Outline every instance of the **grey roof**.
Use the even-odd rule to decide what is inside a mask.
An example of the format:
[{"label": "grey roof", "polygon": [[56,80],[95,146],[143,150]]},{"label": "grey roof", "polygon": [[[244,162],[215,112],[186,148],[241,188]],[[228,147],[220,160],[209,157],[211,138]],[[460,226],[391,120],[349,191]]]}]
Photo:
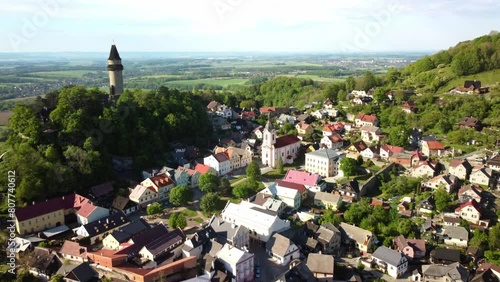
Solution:
[{"label": "grey roof", "polygon": [[422,265],[422,272],[424,276],[435,277],[450,277],[452,282],[464,282],[468,281],[469,272],[464,268],[457,262],[449,265]]},{"label": "grey roof", "polygon": [[145,231],[135,235],[131,239],[133,243],[132,245],[128,247],[118,251],[117,254],[126,254],[130,255],[133,254],[137,254],[144,246],[152,241],[156,238],[165,236],[168,234],[168,230],[166,226],[162,224],[157,224],[151,228],[146,230]]},{"label": "grey roof", "polygon": [[468,241],[469,234],[467,230],[463,227],[459,226],[460,227],[452,226],[448,226],[444,229],[443,234],[446,235],[451,238],[454,238]]},{"label": "grey roof", "polygon": [[310,253],[308,256],[307,261],[307,265],[310,271],[314,273],[320,273],[333,274],[334,272],[334,259],[333,255],[318,254],[314,253]]},{"label": "grey roof", "polygon": [[225,221],[220,217],[216,217],[215,215],[210,219],[209,224],[209,226],[216,232],[219,237],[225,240],[231,240],[236,233],[237,233],[240,228],[245,228],[241,230],[243,230],[247,227],[236,225],[230,222]]},{"label": "grey roof", "polygon": [[329,229],[324,227],[325,226],[319,226],[321,227],[317,230],[318,238],[318,239],[325,240],[323,241],[329,242],[336,236],[341,236],[340,233],[340,231],[337,233],[332,230]]},{"label": "grey roof", "polygon": [[112,45],[111,47],[110,54],[108,60],[121,60],[121,58],[117,50],[117,49],[116,45]]},{"label": "grey roof", "polygon": [[150,225],[143,219],[141,218],[137,221],[135,221],[111,233],[110,236],[112,236],[120,243],[122,243],[133,237],[133,236],[151,228]]},{"label": "grey roof", "polygon": [[431,258],[435,260],[455,262],[460,262],[460,251],[456,249],[437,248],[433,250],[432,250],[430,254]]},{"label": "grey roof", "polygon": [[156,257],[157,256],[163,253],[172,246],[175,245],[180,239],[183,243],[185,239],[185,234],[178,228],[170,232],[165,236],[160,237],[155,239],[144,246],[152,255]]},{"label": "grey roof", "polygon": [[329,222],[327,222],[323,224],[322,227],[326,228],[336,233],[339,233],[340,235],[340,230],[331,223]]},{"label": "grey roof", "polygon": [[340,225],[341,230],[351,239],[355,241],[359,244],[361,245],[365,242],[367,238],[371,238],[373,235],[372,231],[365,230],[359,227],[345,223],[342,222]]},{"label": "grey roof", "polygon": [[283,257],[286,255],[289,248],[293,243],[286,237],[277,233],[275,233],[266,243],[266,249],[274,254],[276,254],[279,256]]},{"label": "grey roof", "polygon": [[192,242],[193,248],[203,245],[212,239],[217,237],[217,234],[211,226],[208,226],[204,228],[204,229],[197,232],[188,240]]},{"label": "grey roof", "polygon": [[305,154],[308,155],[315,156],[331,159],[339,158],[339,157],[344,154],[337,151],[332,149],[321,149],[316,151]]},{"label": "grey roof", "polygon": [[112,192],[113,191],[113,187],[111,183],[109,182],[94,186],[90,188],[92,195],[94,195],[96,197],[101,197],[106,195]]},{"label": "grey roof", "polygon": [[373,253],[372,257],[377,258],[377,259],[385,262],[390,265],[395,266],[399,266],[402,262],[404,260],[404,256],[400,253],[394,250],[388,248],[384,246],[381,246]]},{"label": "grey roof", "polygon": [[88,282],[98,281],[98,273],[90,266],[88,262],[84,262],[77,266],[70,272],[64,277],[75,281]]},{"label": "grey roof", "polygon": [[93,237],[97,235],[102,234],[120,226],[122,226],[129,223],[129,219],[127,217],[122,211],[112,214],[105,218],[99,219],[101,220],[94,221],[83,226],[88,233],[89,237]]}]

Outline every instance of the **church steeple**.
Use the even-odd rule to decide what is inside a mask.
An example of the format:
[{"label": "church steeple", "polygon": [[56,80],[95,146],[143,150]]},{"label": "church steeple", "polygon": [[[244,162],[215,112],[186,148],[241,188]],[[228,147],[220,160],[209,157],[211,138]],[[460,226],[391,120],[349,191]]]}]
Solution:
[{"label": "church steeple", "polygon": [[264,128],[263,133],[263,146],[267,146],[270,147],[276,143],[276,131],[273,126],[271,120],[271,116],[269,116],[269,118]]},{"label": "church steeple", "polygon": [[123,84],[123,77],[122,72],[124,68],[121,61],[121,58],[118,52],[116,45],[112,44],[110,52],[108,59],[108,65],[107,67],[109,75],[110,91],[110,96],[121,95],[124,89]]}]

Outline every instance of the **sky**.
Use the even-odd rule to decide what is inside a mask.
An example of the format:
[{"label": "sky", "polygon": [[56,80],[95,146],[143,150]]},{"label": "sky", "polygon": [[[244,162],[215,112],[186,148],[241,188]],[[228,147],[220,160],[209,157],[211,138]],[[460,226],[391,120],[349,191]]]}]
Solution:
[{"label": "sky", "polygon": [[0,52],[57,52],[68,51],[107,52],[111,43],[115,42],[121,52],[141,52],[146,51],[165,52],[364,52],[411,51],[435,51],[449,48],[459,42],[487,34],[492,30],[500,30],[500,0],[475,0],[473,5],[470,0],[272,0],[119,0],[24,0],[4,1],[0,6]]}]

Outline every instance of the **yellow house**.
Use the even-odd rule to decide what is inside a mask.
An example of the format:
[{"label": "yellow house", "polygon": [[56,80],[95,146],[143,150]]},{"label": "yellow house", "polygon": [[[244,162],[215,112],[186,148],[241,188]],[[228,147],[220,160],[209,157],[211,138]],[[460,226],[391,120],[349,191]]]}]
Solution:
[{"label": "yellow house", "polygon": [[313,127],[309,124],[304,121],[300,121],[296,126],[296,129],[298,133],[298,135],[303,136],[310,134],[312,134],[314,131]]},{"label": "yellow house", "polygon": [[21,235],[33,233],[60,226],[65,224],[65,215],[76,213],[80,208],[80,207],[88,202],[88,199],[75,193],[41,202],[33,203],[33,204],[16,210],[15,215],[16,231]]}]

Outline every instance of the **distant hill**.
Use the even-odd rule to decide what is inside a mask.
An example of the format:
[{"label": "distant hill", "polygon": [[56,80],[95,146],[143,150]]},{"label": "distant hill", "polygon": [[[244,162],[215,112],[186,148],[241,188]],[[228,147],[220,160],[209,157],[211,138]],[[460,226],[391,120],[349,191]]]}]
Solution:
[{"label": "distant hill", "polygon": [[464,79],[475,79],[482,80],[483,85],[490,84],[495,84],[500,81],[499,73],[500,75],[500,33],[496,31],[492,31],[489,35],[482,36],[475,39],[458,43],[457,45],[446,50],[441,51],[433,55],[425,57],[409,65],[402,70],[403,78],[403,84],[411,84],[416,86],[429,92],[439,92],[448,87],[452,88],[463,82]]}]

